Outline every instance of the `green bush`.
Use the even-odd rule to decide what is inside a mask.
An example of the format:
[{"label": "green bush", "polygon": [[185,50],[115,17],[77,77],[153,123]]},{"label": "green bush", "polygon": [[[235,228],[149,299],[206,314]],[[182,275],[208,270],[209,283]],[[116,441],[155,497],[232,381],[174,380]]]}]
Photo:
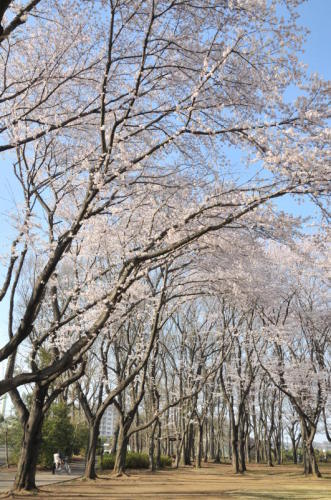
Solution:
[{"label": "green bush", "polygon": [[171,467],[172,463],[172,458],[170,456],[162,455],[161,454],[161,459],[160,464],[161,468],[167,467]]},{"label": "green bush", "polygon": [[[140,469],[149,467],[149,459],[147,454],[142,453],[128,452],[126,458],[126,468],[131,469]],[[115,455],[108,454],[104,454],[102,459],[101,468],[111,470],[114,468],[115,460]]]},{"label": "green bush", "polygon": [[100,465],[102,469],[106,469],[111,470],[114,468],[115,460],[115,455],[108,454],[104,454],[102,458],[102,461]]},{"label": "green bush", "polygon": [[[149,468],[149,458],[147,454],[143,453],[128,452],[126,458],[126,468],[131,469],[140,469]],[[109,454],[104,454],[102,458],[102,463],[99,464],[102,469],[112,470],[114,468],[115,460],[115,455]],[[172,466],[172,461],[171,457],[162,455],[161,458],[161,468],[168,467]]]},{"label": "green bush", "polygon": [[148,468],[149,466],[149,458],[147,454],[143,453],[128,452],[126,458],[126,467],[129,468],[133,469]]}]

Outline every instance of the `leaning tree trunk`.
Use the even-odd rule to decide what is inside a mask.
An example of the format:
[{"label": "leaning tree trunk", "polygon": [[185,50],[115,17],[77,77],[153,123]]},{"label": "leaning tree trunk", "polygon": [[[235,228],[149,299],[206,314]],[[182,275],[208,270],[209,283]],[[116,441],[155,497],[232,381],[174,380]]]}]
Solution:
[{"label": "leaning tree trunk", "polygon": [[34,392],[34,396],[32,400],[32,405],[28,417],[23,425],[23,436],[19,462],[14,483],[14,490],[24,490],[29,491],[37,489],[35,481],[36,469],[38,457],[42,436],[42,426],[44,418],[43,406],[46,394],[46,388],[37,388]]},{"label": "leaning tree trunk", "polygon": [[95,471],[96,455],[98,442],[100,423],[100,419],[95,419],[90,423],[89,434],[89,439],[85,469],[84,476],[87,479],[91,479],[93,480],[97,478],[96,469]]}]

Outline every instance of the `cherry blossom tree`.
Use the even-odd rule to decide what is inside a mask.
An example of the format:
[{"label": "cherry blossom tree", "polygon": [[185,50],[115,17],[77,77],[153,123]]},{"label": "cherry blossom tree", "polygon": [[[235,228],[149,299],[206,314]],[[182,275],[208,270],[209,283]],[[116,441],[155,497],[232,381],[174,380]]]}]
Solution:
[{"label": "cherry blossom tree", "polygon": [[[6,359],[29,334],[44,291],[59,264],[88,220],[107,211],[111,205],[129,196],[134,204],[132,188],[139,184],[153,192],[155,176],[166,189],[168,178],[176,179],[176,172],[184,165],[187,172],[187,183],[178,179],[181,192],[186,189],[196,190],[211,177],[203,174],[210,171],[219,177],[220,156],[229,143],[247,150],[275,175],[273,182],[255,179],[244,188],[222,183],[197,207],[195,198],[180,218],[176,212],[172,214],[178,222],[156,231],[150,242],[140,245],[138,254],[123,264],[123,275],[131,275],[138,263],[158,255],[157,245],[171,234],[177,236],[169,249],[181,246],[202,234],[227,226],[269,199],[290,192],[324,193],[326,174],[324,167],[324,83],[317,80],[311,83],[313,97],[301,98],[294,107],[284,104],[282,93],[286,85],[302,78],[292,50],[298,46],[301,36],[293,37],[294,17],[292,1],[287,1],[288,16],[282,20],[277,17],[277,11],[261,4],[258,13],[252,4],[243,6],[221,2],[192,6],[175,2],[141,5],[112,2],[104,6],[96,2],[88,6],[72,0],[56,4],[43,2],[35,8],[44,9],[34,24],[28,20],[24,25],[26,31],[33,30],[39,44],[31,44],[29,38],[18,29],[14,47],[3,47],[3,70],[6,74],[3,101],[3,151],[16,150],[18,175],[24,197],[24,212],[17,235],[13,241],[3,292],[3,296],[12,284],[31,235],[34,216],[40,220],[40,210],[54,230],[44,252],[43,260],[27,312],[18,322],[17,331],[0,352],[0,359]],[[30,59],[28,74],[23,54]],[[15,80],[22,83],[12,92]],[[215,166],[209,169],[211,154]],[[203,220],[207,214],[213,217],[208,222]],[[191,222],[199,222],[193,230]],[[281,141],[283,154],[278,153]],[[314,163],[314,176],[310,167]],[[249,74],[250,84],[245,84]]]},{"label": "cherry blossom tree", "polygon": [[[2,79],[0,90],[0,150],[17,195],[1,265],[0,299],[8,305],[8,338],[0,350],[0,361],[8,361],[7,376],[0,383],[0,395],[26,384],[44,384],[74,368],[108,327],[121,315],[123,302],[136,302],[135,288],[151,270],[165,265],[171,256],[186,251],[199,267],[200,279],[207,265],[209,235],[215,249],[219,244],[215,235],[251,234],[257,248],[256,235],[265,240],[283,237],[297,224],[289,217],[275,212],[270,202],[284,195],[310,196],[326,215],[325,202],[328,186],[327,83],[317,76],[307,77],[297,58],[304,32],[296,25],[297,0],[268,3],[263,0],[199,0],[195,1],[167,0],[142,2],[115,0],[84,2],[78,0],[3,2],[0,12],[0,68]],[[56,344],[58,352],[47,365],[13,370],[21,351],[38,333],[38,346]],[[244,283],[252,290],[252,267],[245,273],[246,260],[230,285],[232,291]],[[235,175],[230,152],[233,147],[243,155],[240,175]],[[290,104],[283,95],[289,85],[300,86],[301,96]],[[30,286],[24,289],[24,280],[32,268]]]},{"label": "cherry blossom tree", "polygon": [[[265,334],[272,340],[274,351],[272,359],[261,361],[263,369],[268,374],[274,385],[288,397],[299,417],[304,448],[304,470],[306,474],[311,473],[319,477],[320,473],[314,451],[313,443],[319,421],[328,397],[330,380],[327,353],[329,346],[329,317],[326,282],[324,277],[325,265],[325,254],[312,242],[307,242],[305,250],[301,255],[295,252],[284,253],[283,270],[286,274],[287,290],[287,296],[281,298],[281,305],[263,311]],[[280,270],[278,265],[278,274]]]}]

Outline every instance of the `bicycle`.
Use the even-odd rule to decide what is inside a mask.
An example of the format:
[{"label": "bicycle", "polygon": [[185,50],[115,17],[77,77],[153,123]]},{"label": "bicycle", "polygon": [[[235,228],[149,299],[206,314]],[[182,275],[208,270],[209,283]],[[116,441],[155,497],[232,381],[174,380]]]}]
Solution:
[{"label": "bicycle", "polygon": [[65,457],[63,461],[63,465],[64,469],[65,470],[67,474],[71,474],[71,469],[68,461],[68,457]]},{"label": "bicycle", "polygon": [[69,476],[71,473],[71,468],[68,461],[68,457],[66,457],[61,461],[61,465],[59,467],[55,467],[54,470],[54,474],[59,473],[66,472]]}]

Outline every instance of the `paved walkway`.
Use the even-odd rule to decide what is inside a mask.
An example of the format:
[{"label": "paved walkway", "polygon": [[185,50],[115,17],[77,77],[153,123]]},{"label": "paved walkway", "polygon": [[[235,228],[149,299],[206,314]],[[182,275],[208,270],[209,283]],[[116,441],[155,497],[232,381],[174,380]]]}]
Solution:
[{"label": "paved walkway", "polygon": [[[54,475],[50,472],[46,471],[41,471],[37,472],[36,478],[36,482],[37,486],[40,486],[48,484],[52,484],[57,482],[61,482],[73,479],[81,476],[83,472],[84,468],[84,462],[77,462],[73,464],[70,464],[71,468],[71,474],[69,475],[65,472],[61,472]],[[0,470],[0,491],[7,491],[11,489],[15,476],[15,470],[8,470],[2,467]]]},{"label": "paved walkway", "polygon": [[5,463],[6,457],[5,452],[5,448],[4,446],[0,446],[0,465],[6,464]]}]

